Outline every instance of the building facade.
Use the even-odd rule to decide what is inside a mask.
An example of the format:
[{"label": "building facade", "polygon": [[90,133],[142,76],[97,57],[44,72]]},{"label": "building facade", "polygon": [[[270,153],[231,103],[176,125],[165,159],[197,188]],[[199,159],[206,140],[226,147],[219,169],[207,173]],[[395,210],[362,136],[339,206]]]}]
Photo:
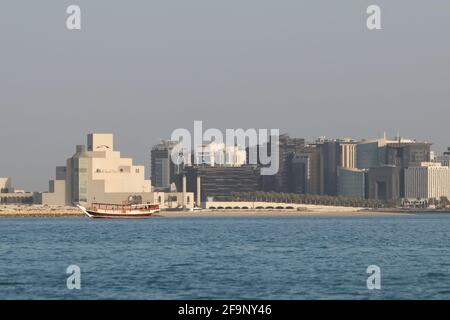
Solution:
[{"label": "building facade", "polygon": [[151,179],[153,187],[159,188],[166,189],[170,187],[171,183],[175,182],[176,176],[181,172],[184,165],[190,163],[189,159],[184,159],[183,152],[180,152],[180,155],[177,159],[177,163],[173,163],[171,154],[173,150],[178,143],[174,141],[168,141],[164,140],[159,144],[154,146],[151,151]]},{"label": "building facade", "polygon": [[7,177],[0,177],[0,193],[7,193],[12,192],[12,188],[11,179]]},{"label": "building facade", "polygon": [[405,169],[405,198],[410,199],[439,199],[442,197],[446,197],[450,199],[450,168],[447,166],[443,166],[439,163],[434,163],[420,163]]},{"label": "building facade", "polygon": [[369,193],[368,197],[372,199],[376,199],[386,201],[397,201],[401,198],[400,194],[401,176],[401,168],[394,166],[383,166],[379,167],[369,168],[368,179],[368,193]]},{"label": "building facade", "polygon": [[76,153],[66,161],[66,167],[57,167],[55,180],[50,181],[49,192],[42,195],[43,204],[52,205],[71,205],[75,203],[89,203],[96,202],[121,204],[127,201],[130,197],[139,198],[144,202],[154,202],[154,196],[152,192],[150,180],[145,180],[145,167],[133,165],[132,158],[122,158],[119,151],[114,151],[113,134],[88,134],[87,148],[83,145],[76,146]]},{"label": "building facade", "polygon": [[314,147],[304,147],[301,152],[294,154],[291,164],[290,185],[289,192],[304,194],[321,194],[322,192],[321,186],[322,186],[321,180],[320,151]]},{"label": "building facade", "polygon": [[348,168],[338,167],[338,196],[354,197],[361,198],[366,198],[366,170],[362,170],[354,168]]},{"label": "building facade", "polygon": [[194,154],[194,161],[195,165],[223,166],[238,167],[246,164],[247,159],[247,155],[245,147],[240,146],[236,145],[227,145],[223,143],[210,143],[196,146]]},{"label": "building facade", "polygon": [[17,189],[13,187],[11,178],[7,177],[0,177],[0,204],[4,205],[8,205],[15,204],[13,205],[28,204],[37,204],[41,203],[41,194],[36,192],[26,192],[23,190]]},{"label": "building facade", "polygon": [[340,153],[340,157],[339,166],[343,168],[349,168],[351,169],[356,168],[357,163],[355,162],[357,161],[356,156],[356,145],[358,145],[354,142],[341,142],[339,143]]},{"label": "building facade", "polygon": [[197,166],[185,167],[183,174],[179,176],[178,183],[178,189],[182,188],[182,178],[186,176],[187,191],[195,194],[196,200],[200,192],[200,202],[205,202],[208,198],[227,197],[231,196],[234,193],[260,191],[260,171],[255,166],[245,165],[246,166],[234,167],[223,167]]}]

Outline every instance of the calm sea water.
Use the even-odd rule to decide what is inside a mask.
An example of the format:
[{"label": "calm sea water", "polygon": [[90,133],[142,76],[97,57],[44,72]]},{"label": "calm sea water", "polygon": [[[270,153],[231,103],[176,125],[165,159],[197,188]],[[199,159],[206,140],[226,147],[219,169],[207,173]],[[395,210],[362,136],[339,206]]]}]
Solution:
[{"label": "calm sea water", "polygon": [[[288,299],[450,299],[450,215],[424,215],[392,217],[315,217],[159,218],[144,220],[92,220],[81,218],[0,219],[0,299]],[[81,267],[81,290],[68,290],[66,286],[66,268],[73,263]],[[381,290],[368,290],[366,268],[374,264],[381,268]]]}]

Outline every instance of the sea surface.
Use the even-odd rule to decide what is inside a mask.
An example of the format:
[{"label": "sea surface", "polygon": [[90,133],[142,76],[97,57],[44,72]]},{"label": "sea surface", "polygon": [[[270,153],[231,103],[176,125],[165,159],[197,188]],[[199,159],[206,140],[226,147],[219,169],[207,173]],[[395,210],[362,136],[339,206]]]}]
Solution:
[{"label": "sea surface", "polygon": [[[85,218],[0,218],[0,299],[450,299],[450,214],[419,214],[391,217],[228,217],[156,218],[144,220],[90,220]],[[369,265],[379,266],[381,273],[381,289],[368,290],[367,285],[367,269]],[[66,272],[69,265],[80,266],[81,289],[69,290],[66,283],[69,276]]]}]

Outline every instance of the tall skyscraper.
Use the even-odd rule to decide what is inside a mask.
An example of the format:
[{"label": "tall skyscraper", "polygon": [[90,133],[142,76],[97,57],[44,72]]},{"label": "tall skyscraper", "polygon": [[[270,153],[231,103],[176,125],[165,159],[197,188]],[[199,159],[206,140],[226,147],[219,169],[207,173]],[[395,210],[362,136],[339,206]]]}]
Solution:
[{"label": "tall skyscraper", "polygon": [[263,184],[264,191],[289,192],[291,191],[292,167],[292,160],[296,154],[302,153],[303,149],[305,146],[305,139],[301,138],[292,138],[286,134],[282,134],[279,138],[279,168],[278,173],[272,176],[262,176]]},{"label": "tall skyscraper", "polygon": [[338,167],[355,168],[356,164],[356,142],[351,139],[341,139],[331,140],[321,139],[316,141],[316,145],[321,151],[321,170],[323,177],[323,194],[333,196],[337,196],[338,176]]},{"label": "tall skyscraper", "polygon": [[290,184],[290,188],[289,192],[304,194],[321,194],[321,188],[322,184],[320,166],[320,150],[317,148],[308,146],[303,148],[301,152],[294,154],[291,164]]},{"label": "tall skyscraper", "polygon": [[179,143],[174,141],[168,141],[164,140],[159,144],[154,146],[151,151],[151,177],[152,185],[157,188],[169,188],[171,183],[175,182],[175,176],[179,173],[182,168],[183,164],[185,163],[184,159],[180,155],[178,163],[174,163],[172,160],[171,155],[173,148]]}]

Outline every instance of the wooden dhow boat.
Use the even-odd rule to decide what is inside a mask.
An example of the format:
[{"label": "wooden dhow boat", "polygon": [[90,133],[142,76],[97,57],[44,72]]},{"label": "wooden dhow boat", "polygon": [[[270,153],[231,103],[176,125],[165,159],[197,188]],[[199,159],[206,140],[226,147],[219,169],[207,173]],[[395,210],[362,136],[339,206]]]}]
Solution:
[{"label": "wooden dhow boat", "polygon": [[154,216],[155,213],[159,212],[160,208],[159,204],[116,204],[96,203],[92,203],[90,207],[84,207],[79,204],[75,205],[82,211],[90,218],[148,218]]}]

